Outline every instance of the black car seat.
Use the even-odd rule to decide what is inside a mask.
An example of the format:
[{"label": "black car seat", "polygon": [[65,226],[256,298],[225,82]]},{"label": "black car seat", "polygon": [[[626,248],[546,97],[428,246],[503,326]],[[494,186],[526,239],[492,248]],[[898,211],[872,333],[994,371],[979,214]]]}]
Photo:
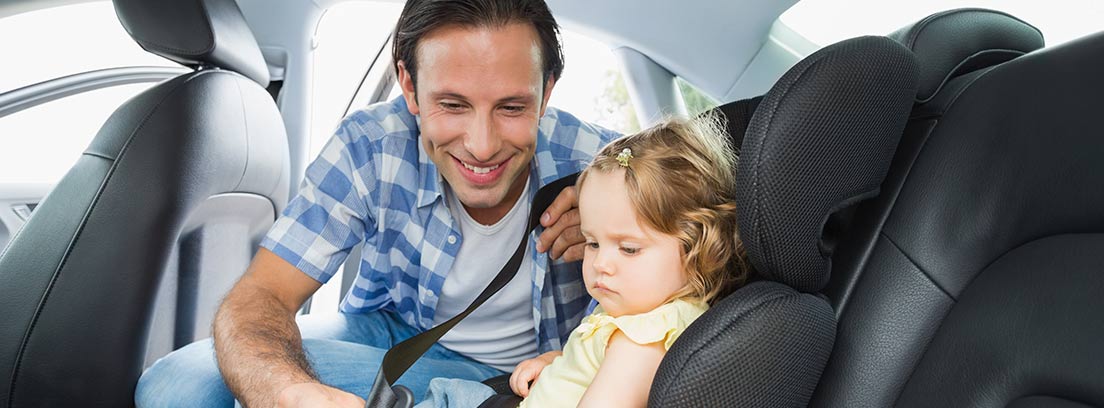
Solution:
[{"label": "black car seat", "polygon": [[117,0],[114,7],[127,32],[146,50],[197,69],[159,84],[125,102],[110,116],[79,160],[45,199],[0,256],[0,371],[0,407],[132,406],[134,386],[142,370],[153,302],[163,271],[178,253],[181,274],[201,271],[238,276],[242,270],[219,270],[216,255],[202,249],[225,245],[242,248],[247,259],[255,242],[283,207],[288,195],[288,153],[284,125],[272,98],[265,89],[270,77],[257,45],[234,0],[197,0],[185,1]]},{"label": "black car seat", "polygon": [[[740,148],[737,199],[740,234],[759,279],[727,296],[687,329],[662,361],[651,390],[649,407],[803,407],[809,400],[833,346],[835,320],[829,303],[817,294],[827,282],[830,270],[829,260],[838,237],[837,216],[849,208],[876,195],[902,132],[916,89],[916,67],[911,53],[899,44],[885,37],[860,37],[828,46],[802,60],[785,74],[761,100],[739,102],[754,112]],[[729,127],[737,132],[741,122],[730,119]]]},{"label": "black car seat", "polygon": [[918,100],[880,197],[857,213],[855,225],[834,259],[832,281],[825,292],[832,300],[838,321],[837,344],[810,405],[821,407],[1073,407],[1104,406],[1104,185],[1104,131],[1099,118],[1104,90],[1104,35],[1098,34],[1045,50],[1039,30],[1003,13],[981,10],[956,10],[937,14],[894,35],[916,53],[922,69]]}]

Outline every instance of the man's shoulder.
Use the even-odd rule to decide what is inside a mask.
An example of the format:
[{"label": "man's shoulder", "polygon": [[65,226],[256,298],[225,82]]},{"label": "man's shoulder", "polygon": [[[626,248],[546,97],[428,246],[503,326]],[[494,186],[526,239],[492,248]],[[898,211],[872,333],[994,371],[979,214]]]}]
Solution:
[{"label": "man's shoulder", "polygon": [[541,131],[547,136],[550,143],[573,148],[584,143],[588,144],[593,141],[597,141],[602,146],[621,136],[619,132],[605,128],[599,125],[585,121],[566,111],[552,107],[548,107],[545,114],[540,123]]},{"label": "man's shoulder", "polygon": [[622,135],[617,132],[583,120],[568,112],[551,107],[548,107],[540,123],[540,137],[544,140],[538,144],[545,147],[546,151],[538,151],[537,158],[540,168],[541,178],[547,181],[556,179],[582,170],[604,146]]},{"label": "man's shoulder", "polygon": [[343,132],[352,134],[352,143],[356,139],[365,138],[367,142],[375,144],[386,138],[404,138],[413,141],[417,139],[418,126],[416,119],[408,110],[402,97],[389,101],[379,102],[357,110],[347,115],[339,126]]}]

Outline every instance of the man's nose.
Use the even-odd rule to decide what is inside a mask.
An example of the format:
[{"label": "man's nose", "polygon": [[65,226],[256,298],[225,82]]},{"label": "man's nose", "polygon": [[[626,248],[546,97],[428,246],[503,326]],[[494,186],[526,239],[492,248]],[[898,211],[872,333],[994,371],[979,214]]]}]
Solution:
[{"label": "man's nose", "polygon": [[489,118],[479,118],[470,122],[465,143],[465,147],[475,160],[485,162],[490,161],[501,148],[501,138],[497,135],[493,121]]}]

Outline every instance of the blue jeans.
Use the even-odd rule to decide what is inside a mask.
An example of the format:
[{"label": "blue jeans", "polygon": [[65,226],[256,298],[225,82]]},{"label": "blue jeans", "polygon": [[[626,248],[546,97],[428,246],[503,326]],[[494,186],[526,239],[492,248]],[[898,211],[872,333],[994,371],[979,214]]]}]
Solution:
[{"label": "blue jeans", "polygon": [[477,407],[496,394],[492,388],[480,382],[451,378],[436,378],[431,380],[426,399],[413,408],[468,408]]},{"label": "blue jeans", "polygon": [[[368,393],[376,376],[384,354],[391,346],[419,332],[387,310],[361,314],[348,314],[344,313],[302,316],[297,319],[307,357],[322,383],[365,397]],[[224,383],[217,367],[211,339],[205,339],[181,348],[160,359],[143,373],[137,385],[135,400],[137,407],[229,407],[235,404],[234,397]],[[396,382],[411,389],[418,400],[426,394],[430,380],[437,377],[459,378],[479,381],[505,373],[435,344]]]}]

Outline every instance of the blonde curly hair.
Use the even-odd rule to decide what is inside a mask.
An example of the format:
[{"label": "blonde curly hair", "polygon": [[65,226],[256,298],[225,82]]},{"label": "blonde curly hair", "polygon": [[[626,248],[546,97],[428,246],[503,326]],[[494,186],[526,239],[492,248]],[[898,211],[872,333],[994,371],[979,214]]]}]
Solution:
[{"label": "blonde curly hair", "polygon": [[[602,149],[591,164],[578,176],[577,187],[580,192],[589,173],[625,170],[625,181],[630,199],[641,221],[658,232],[676,237],[680,241],[683,266],[688,275],[688,284],[669,299],[690,299],[712,304],[745,282],[748,277],[748,266],[737,226],[735,190],[737,154],[724,127],[723,117],[712,114],[692,119],[668,119],[646,130],[617,139]],[[625,149],[631,150],[631,158],[626,155]]]}]

